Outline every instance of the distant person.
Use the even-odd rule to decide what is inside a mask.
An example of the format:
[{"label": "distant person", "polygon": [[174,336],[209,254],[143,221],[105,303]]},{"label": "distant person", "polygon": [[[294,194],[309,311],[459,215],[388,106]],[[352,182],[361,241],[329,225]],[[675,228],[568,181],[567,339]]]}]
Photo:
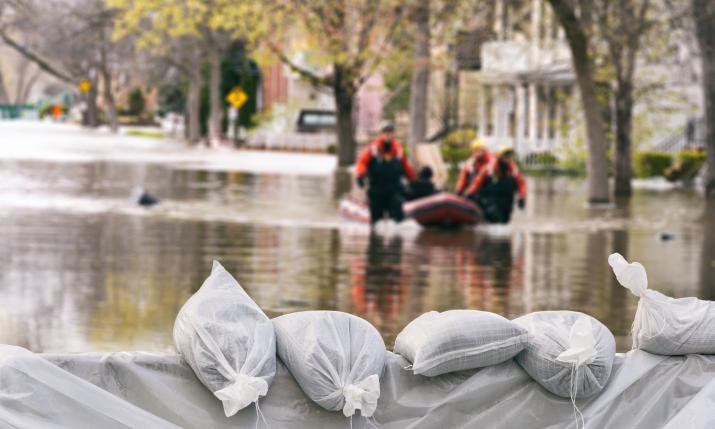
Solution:
[{"label": "distant person", "polygon": [[527,191],[525,180],[514,160],[514,150],[508,147],[502,147],[495,158],[486,166],[472,182],[467,190],[466,195],[481,207],[488,222],[493,223],[509,223],[514,204],[515,195],[518,195],[517,204],[520,209],[525,209]]},{"label": "distant person", "polygon": [[395,139],[395,126],[389,122],[381,128],[381,132],[377,139],[372,143],[361,153],[356,166],[356,182],[360,188],[368,187],[367,193],[369,204],[371,225],[382,219],[386,213],[395,221],[400,222],[405,218],[402,206],[404,198],[403,178],[412,183],[416,179],[414,171],[404,153],[401,143]]},{"label": "distant person", "polygon": [[56,104],[52,106],[51,111],[52,116],[54,120],[59,121],[61,120],[64,113],[63,108],[60,104]]},{"label": "distant person", "polygon": [[133,190],[132,195],[132,200],[137,204],[144,207],[149,207],[158,204],[160,200],[141,187],[138,187]]},{"label": "distant person", "polygon": [[433,195],[439,192],[432,181],[433,173],[432,169],[428,166],[424,166],[418,173],[417,178],[414,182],[410,184],[407,199],[411,201]]},{"label": "distant person", "polygon": [[492,161],[493,157],[485,145],[480,139],[477,138],[472,141],[472,154],[468,160],[465,163],[460,173],[455,191],[459,195],[463,195],[471,183],[479,174],[481,170],[485,167]]}]

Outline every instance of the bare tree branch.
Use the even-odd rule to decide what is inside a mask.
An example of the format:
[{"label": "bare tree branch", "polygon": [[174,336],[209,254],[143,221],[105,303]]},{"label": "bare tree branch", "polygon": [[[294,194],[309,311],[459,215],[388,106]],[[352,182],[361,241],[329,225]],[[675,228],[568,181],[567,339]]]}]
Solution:
[{"label": "bare tree branch", "polygon": [[39,66],[43,70],[53,76],[67,83],[74,84],[75,80],[66,74],[50,64],[41,58],[36,54],[23,46],[17,42],[4,31],[0,30],[0,38],[9,46],[26,58]]},{"label": "bare tree branch", "polygon": [[288,58],[282,50],[277,45],[272,42],[268,42],[268,46],[274,54],[278,56],[280,60],[292,70],[307,80],[312,84],[316,86],[332,86],[333,82],[333,76],[320,76],[313,72],[297,64]]}]

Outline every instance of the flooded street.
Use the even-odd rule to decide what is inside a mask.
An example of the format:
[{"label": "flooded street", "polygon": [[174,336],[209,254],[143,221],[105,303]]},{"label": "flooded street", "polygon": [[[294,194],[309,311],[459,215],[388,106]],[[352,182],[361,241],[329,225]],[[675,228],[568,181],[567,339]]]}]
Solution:
[{"label": "flooded street", "polygon": [[[191,153],[165,155],[155,148],[108,148],[97,145],[87,154],[82,139],[71,137],[41,149],[46,156],[36,156],[6,129],[0,129],[0,273],[0,343],[17,344],[37,352],[108,350],[172,350],[171,332],[177,311],[208,275],[213,258],[221,261],[269,316],[307,309],[341,310],[365,317],[379,329],[390,349],[396,334],[411,320],[427,310],[469,308],[493,311],[510,318],[536,310],[567,309],[587,312],[605,323],[617,337],[619,351],[629,349],[628,333],[638,301],[615,281],[606,260],[614,250],[643,263],[649,273],[649,287],[675,297],[692,296],[715,300],[715,222],[695,190],[651,190],[640,188],[629,202],[620,202],[612,207],[592,209],[585,206],[582,179],[530,178],[527,211],[517,213],[512,225],[459,231],[422,230],[414,222],[381,225],[372,235],[367,226],[342,220],[336,213],[340,198],[350,191],[351,181],[347,172],[331,173],[331,157],[242,152],[215,155],[212,163],[192,162]],[[133,187],[143,185],[163,201],[156,208],[138,208],[128,199]],[[281,159],[278,170],[261,170],[259,160]],[[19,156],[11,156],[7,144],[18,144]],[[83,136],[89,141],[108,137]]]}]

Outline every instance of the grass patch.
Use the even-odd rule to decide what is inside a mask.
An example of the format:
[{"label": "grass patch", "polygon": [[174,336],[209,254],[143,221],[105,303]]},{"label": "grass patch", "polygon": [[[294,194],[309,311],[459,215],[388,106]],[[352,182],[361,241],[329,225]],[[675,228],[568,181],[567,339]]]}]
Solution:
[{"label": "grass patch", "polygon": [[129,136],[141,137],[154,138],[164,138],[165,136],[162,131],[152,130],[144,130],[130,129],[132,130],[127,130],[125,134]]}]

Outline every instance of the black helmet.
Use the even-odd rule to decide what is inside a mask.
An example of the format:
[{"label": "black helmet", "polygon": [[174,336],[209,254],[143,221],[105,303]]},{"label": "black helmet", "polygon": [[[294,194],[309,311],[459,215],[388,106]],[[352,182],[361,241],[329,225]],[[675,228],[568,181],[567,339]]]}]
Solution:
[{"label": "black helmet", "polygon": [[419,174],[419,178],[426,180],[430,180],[432,178],[433,174],[433,170],[429,166],[425,166],[420,169]]},{"label": "black helmet", "polygon": [[395,132],[395,125],[391,122],[385,122],[381,127],[381,132],[384,133],[390,133]]}]

